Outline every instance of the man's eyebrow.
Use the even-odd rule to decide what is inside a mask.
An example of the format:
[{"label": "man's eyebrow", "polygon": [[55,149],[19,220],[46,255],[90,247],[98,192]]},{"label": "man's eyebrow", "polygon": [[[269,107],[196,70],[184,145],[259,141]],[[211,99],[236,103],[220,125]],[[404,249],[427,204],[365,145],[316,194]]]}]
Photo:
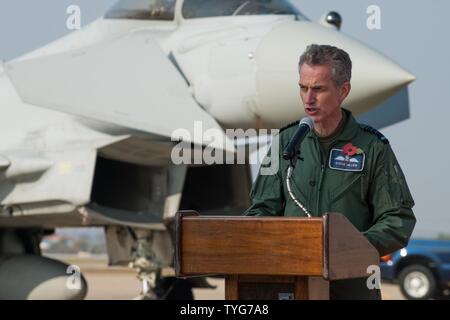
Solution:
[{"label": "man's eyebrow", "polygon": [[314,89],[319,89],[325,87],[323,84],[318,84],[310,86],[300,83],[299,82],[299,86],[302,87],[308,87]]}]

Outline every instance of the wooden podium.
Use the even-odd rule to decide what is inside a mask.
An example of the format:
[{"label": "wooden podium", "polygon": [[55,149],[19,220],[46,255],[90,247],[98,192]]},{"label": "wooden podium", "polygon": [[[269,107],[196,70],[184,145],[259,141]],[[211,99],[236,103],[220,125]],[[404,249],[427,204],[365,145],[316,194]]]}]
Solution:
[{"label": "wooden podium", "polygon": [[342,214],[329,213],[317,218],[277,217],[264,217],[200,216],[194,211],[181,211],[176,214],[175,268],[177,277],[225,275],[225,300],[266,299],[274,300],[283,299],[329,299],[329,281],[370,276],[367,272],[368,265],[379,265],[379,256],[377,251]]}]

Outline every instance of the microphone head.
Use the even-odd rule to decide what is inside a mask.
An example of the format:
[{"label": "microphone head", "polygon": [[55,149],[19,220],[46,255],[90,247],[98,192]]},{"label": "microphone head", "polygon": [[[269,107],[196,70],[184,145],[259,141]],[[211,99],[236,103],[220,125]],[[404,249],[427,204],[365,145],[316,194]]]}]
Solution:
[{"label": "microphone head", "polygon": [[299,123],[299,126],[303,125],[307,125],[310,129],[310,130],[314,127],[314,123],[312,119],[309,117],[304,117],[304,119],[303,117]]}]

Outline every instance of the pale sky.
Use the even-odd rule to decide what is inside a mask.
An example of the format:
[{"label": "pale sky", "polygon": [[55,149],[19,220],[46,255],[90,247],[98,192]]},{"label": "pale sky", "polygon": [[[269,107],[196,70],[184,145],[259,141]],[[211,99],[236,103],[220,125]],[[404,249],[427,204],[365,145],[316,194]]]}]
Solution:
[{"label": "pale sky", "polygon": [[[375,1],[361,0],[293,0],[302,13],[315,22],[323,13],[333,10],[338,11],[343,17],[342,32],[355,38],[383,53],[417,77],[416,81],[409,86],[410,118],[397,124],[381,129],[382,133],[388,137],[406,176],[416,203],[414,210],[418,219],[414,236],[419,237],[431,237],[440,232],[450,233],[449,205],[445,200],[450,199],[449,136],[446,130],[450,116],[446,94],[448,89],[450,69],[450,45],[447,39],[449,30],[447,16],[450,11],[450,0],[395,0],[379,0]],[[0,59],[9,60],[58,38],[70,32],[66,26],[67,15],[66,10],[72,3],[81,7],[81,22],[83,26],[100,16],[113,4],[116,0],[42,0],[38,1],[20,0],[0,0]],[[367,15],[366,10],[371,5],[377,5],[381,11],[381,30],[369,30],[366,25]]]}]

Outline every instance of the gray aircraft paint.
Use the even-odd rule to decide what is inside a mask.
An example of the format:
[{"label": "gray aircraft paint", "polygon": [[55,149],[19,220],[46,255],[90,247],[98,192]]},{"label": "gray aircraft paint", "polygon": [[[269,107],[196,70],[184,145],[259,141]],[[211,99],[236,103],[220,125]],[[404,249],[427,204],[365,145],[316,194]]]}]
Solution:
[{"label": "gray aircraft paint", "polygon": [[[450,48],[442,39],[446,38],[446,15],[450,7],[450,3],[444,0],[424,1],[366,1],[344,0],[339,2],[328,0],[317,2],[310,0],[294,1],[306,16],[313,20],[318,20],[323,13],[332,10],[340,12],[343,17],[342,32],[360,40],[373,47],[398,63],[417,77],[416,81],[409,86],[408,92],[401,92],[377,109],[360,118],[378,127],[383,127],[382,131],[391,142],[407,178],[416,203],[415,210],[418,220],[414,235],[419,237],[424,236],[434,236],[439,232],[447,232],[450,223],[447,214],[448,183],[450,175],[447,169],[447,159],[450,153],[446,147],[447,110],[444,84],[449,83],[446,77],[450,70],[448,59]],[[16,0],[2,2],[0,13],[0,59],[9,60],[71,32],[66,27],[66,10],[69,5],[79,5],[82,11],[82,25],[85,25],[100,15],[116,1],[111,0],[83,1],[57,1],[44,0],[37,2]],[[381,8],[381,30],[368,30],[366,26],[367,15],[366,10],[368,6],[375,4]],[[396,109],[393,115],[386,116],[390,103],[396,104],[402,102],[402,108]],[[391,116],[403,121],[394,125],[385,119]],[[409,100],[409,108],[404,107],[406,99]]]}]

